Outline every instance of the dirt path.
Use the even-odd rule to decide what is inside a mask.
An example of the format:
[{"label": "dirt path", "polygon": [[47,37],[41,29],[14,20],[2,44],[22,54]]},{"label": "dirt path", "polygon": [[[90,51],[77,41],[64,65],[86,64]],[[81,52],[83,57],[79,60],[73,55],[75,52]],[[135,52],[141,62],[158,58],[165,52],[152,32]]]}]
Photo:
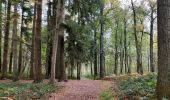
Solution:
[{"label": "dirt path", "polygon": [[49,100],[99,100],[100,94],[102,91],[103,90],[109,88],[111,86],[111,82],[107,81],[95,80],[79,80],[81,81],[75,80],[71,80],[65,83],[59,83],[65,86],[64,87],[59,93],[52,93],[50,96]]}]

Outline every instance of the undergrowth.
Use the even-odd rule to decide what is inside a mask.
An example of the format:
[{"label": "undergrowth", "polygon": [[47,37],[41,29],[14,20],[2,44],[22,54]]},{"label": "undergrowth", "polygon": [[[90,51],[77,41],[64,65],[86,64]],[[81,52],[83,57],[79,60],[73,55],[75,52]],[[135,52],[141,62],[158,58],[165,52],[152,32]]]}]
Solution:
[{"label": "undergrowth", "polygon": [[156,79],[156,75],[153,74],[151,75],[152,74],[138,77],[130,77],[124,80],[119,82],[119,88],[122,93],[121,92],[120,99],[122,100],[126,99],[131,100],[139,100],[137,99],[144,100],[153,100],[155,99],[155,95]]},{"label": "undergrowth", "polygon": [[43,96],[48,93],[52,92],[62,87],[55,86],[48,84],[42,84],[44,83],[38,84],[26,83],[22,84],[18,83],[0,83],[0,98],[5,97],[10,97],[17,100],[35,99],[37,99]]},{"label": "undergrowth", "polygon": [[100,80],[100,76],[87,75],[86,74],[85,78],[95,80]]},{"label": "undergrowth", "polygon": [[100,100],[114,100],[114,95],[113,97],[112,91],[108,90],[107,91],[103,91],[100,96]]}]

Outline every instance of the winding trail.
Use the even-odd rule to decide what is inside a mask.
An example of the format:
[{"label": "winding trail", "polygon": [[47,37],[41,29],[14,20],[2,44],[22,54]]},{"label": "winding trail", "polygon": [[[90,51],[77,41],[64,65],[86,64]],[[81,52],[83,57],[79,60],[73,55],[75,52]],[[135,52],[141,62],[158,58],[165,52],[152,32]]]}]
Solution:
[{"label": "winding trail", "polygon": [[64,88],[62,90],[57,93],[54,93],[50,94],[49,99],[47,100],[99,100],[100,98],[100,94],[103,90],[107,89],[111,86],[111,82],[107,81],[97,80],[79,80],[81,81],[75,80],[69,80],[69,81],[65,83],[61,83],[59,84],[64,86]]}]

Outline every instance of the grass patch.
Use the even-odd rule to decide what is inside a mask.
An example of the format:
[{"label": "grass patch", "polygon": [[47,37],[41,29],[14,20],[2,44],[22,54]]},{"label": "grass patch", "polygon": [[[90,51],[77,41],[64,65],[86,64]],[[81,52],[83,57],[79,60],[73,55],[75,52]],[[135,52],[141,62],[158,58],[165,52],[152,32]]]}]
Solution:
[{"label": "grass patch", "polygon": [[14,99],[20,100],[27,99],[37,99],[43,96],[48,93],[53,92],[58,89],[62,87],[54,86],[49,84],[45,84],[41,83],[37,84],[26,83],[22,84],[18,83],[0,83],[0,98],[5,97],[10,97]]},{"label": "grass patch", "polygon": [[130,100],[134,100],[138,99],[145,100],[151,100],[155,99],[155,95],[156,79],[156,75],[153,74],[151,75],[152,74],[138,77],[129,77],[129,78],[119,82],[119,88],[122,93],[120,97],[120,99],[126,99],[126,98]]}]

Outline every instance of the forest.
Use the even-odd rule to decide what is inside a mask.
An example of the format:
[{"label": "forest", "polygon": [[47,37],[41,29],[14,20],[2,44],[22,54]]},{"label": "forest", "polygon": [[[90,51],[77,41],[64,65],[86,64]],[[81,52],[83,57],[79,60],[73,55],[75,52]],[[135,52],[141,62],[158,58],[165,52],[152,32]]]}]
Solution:
[{"label": "forest", "polygon": [[0,0],[0,100],[83,100],[170,100],[170,0]]}]

